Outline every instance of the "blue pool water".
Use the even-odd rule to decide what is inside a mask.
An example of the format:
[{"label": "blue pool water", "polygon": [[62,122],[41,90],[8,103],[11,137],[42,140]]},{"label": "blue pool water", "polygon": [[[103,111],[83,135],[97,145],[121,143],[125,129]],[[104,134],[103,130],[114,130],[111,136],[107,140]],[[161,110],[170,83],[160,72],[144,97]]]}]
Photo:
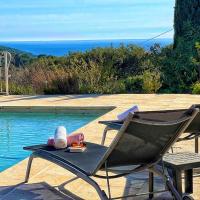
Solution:
[{"label": "blue pool water", "polygon": [[101,114],[86,114],[88,115],[81,114],[49,113],[6,113],[0,112],[0,171],[2,171],[22,160],[28,156],[30,152],[24,151],[23,148],[24,146],[38,144],[42,143],[46,143],[49,136],[53,136],[55,131],[56,127],[60,125],[64,125],[67,129],[68,133],[70,133],[83,126],[98,117]]}]

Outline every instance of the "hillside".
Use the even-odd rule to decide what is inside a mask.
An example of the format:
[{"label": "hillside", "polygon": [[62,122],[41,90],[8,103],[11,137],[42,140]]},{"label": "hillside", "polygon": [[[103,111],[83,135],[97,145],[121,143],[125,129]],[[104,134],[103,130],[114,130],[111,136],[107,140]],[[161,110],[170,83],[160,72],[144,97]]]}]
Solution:
[{"label": "hillside", "polygon": [[0,51],[9,51],[12,55],[13,59],[12,60],[12,64],[16,67],[22,67],[30,63],[37,57],[30,53],[29,53],[16,49],[8,47],[2,46],[0,46]]}]

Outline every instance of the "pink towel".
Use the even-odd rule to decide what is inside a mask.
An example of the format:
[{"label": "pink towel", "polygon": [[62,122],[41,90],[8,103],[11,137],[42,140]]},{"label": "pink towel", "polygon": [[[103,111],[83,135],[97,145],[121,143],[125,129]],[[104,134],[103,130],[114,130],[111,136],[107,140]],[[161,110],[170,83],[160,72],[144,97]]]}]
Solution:
[{"label": "pink towel", "polygon": [[70,146],[74,143],[75,143],[79,144],[84,142],[84,134],[82,133],[78,133],[71,135],[67,137],[67,142],[68,146]]},{"label": "pink towel", "polygon": [[[67,146],[70,146],[74,143],[80,144],[80,143],[84,142],[84,134],[82,133],[76,133],[67,137]],[[54,146],[54,138],[52,137],[48,139],[47,144],[49,146]]]}]

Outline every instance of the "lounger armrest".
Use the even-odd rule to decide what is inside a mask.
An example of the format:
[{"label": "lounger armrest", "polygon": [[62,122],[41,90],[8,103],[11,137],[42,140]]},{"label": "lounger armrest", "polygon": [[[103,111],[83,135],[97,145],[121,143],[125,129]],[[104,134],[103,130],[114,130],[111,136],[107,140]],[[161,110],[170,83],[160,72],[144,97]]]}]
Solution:
[{"label": "lounger armrest", "polygon": [[123,122],[118,120],[115,120],[111,121],[99,121],[100,124],[103,124],[107,126],[107,128],[114,130],[119,130],[121,127],[123,123]]},{"label": "lounger armrest", "polygon": [[99,121],[99,123],[106,125],[105,129],[104,129],[102,138],[101,143],[101,145],[104,145],[107,134],[108,131],[111,130],[120,130],[123,124],[123,123],[124,122],[120,121],[114,120],[116,121]]}]

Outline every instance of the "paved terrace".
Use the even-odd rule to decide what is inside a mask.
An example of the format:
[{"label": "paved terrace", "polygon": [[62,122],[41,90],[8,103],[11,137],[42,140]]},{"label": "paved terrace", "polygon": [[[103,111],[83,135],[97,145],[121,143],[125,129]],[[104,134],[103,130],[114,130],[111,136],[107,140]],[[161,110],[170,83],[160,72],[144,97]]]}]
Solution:
[{"label": "paved terrace", "polygon": [[[84,133],[87,141],[98,143],[100,142],[104,126],[97,123],[100,120],[105,120],[116,119],[116,115],[136,103],[142,111],[149,110],[169,109],[178,108],[186,108],[193,104],[200,103],[200,96],[194,95],[147,95],[125,94],[123,95],[77,95],[55,96],[0,96],[0,108],[8,107],[23,106],[29,107],[36,106],[41,106],[64,107],[78,109],[87,109],[97,107],[105,107],[114,108],[114,109],[83,127],[78,130]],[[83,199],[92,200],[98,199],[95,191],[88,185],[80,180],[76,179],[72,174],[53,164],[40,159],[35,159],[31,173],[31,179],[28,185],[35,186],[39,183],[44,183],[56,188],[59,186],[60,190],[71,192]],[[27,158],[25,160],[1,173],[0,174],[0,198],[4,199],[3,196],[11,191],[12,186],[22,183],[24,180],[27,162]],[[140,192],[145,190],[148,186],[145,181],[147,177],[144,173],[139,175],[134,175],[112,181],[111,182],[112,189],[111,190],[113,196],[119,196],[134,190]],[[194,193],[193,197],[198,200],[200,197],[200,178],[194,178]],[[185,143],[180,143],[177,151],[180,150],[194,151],[194,146],[193,141]],[[110,143],[115,133],[110,133],[106,145]],[[106,182],[101,180],[97,180],[103,189],[105,188]],[[161,186],[160,180],[156,180],[157,187]],[[16,195],[13,199],[19,199]],[[9,190],[2,190],[6,188]],[[55,197],[54,199],[60,199]],[[161,197],[160,199],[165,199]],[[51,199],[49,195],[49,199]]]}]

